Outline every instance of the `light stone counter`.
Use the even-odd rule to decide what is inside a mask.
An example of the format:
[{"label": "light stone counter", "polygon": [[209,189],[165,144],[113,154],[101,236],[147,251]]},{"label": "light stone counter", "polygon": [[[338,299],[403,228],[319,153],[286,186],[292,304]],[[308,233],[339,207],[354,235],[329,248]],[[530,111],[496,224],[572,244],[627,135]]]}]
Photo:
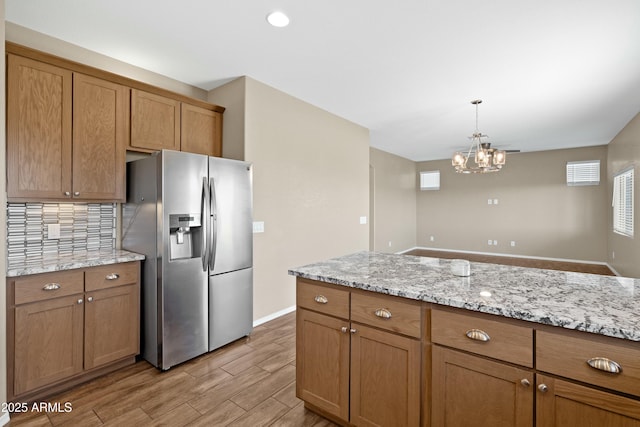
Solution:
[{"label": "light stone counter", "polygon": [[517,319],[636,341],[640,341],[640,279],[629,278],[471,262],[469,278],[454,276],[450,270],[452,260],[403,255],[368,252],[352,254],[288,270],[290,275],[365,290]]},{"label": "light stone counter", "polygon": [[144,255],[139,254],[124,250],[112,250],[108,251],[103,251],[87,252],[82,254],[65,256],[61,257],[55,256],[32,261],[28,260],[21,264],[16,264],[9,267],[6,273],[6,277],[14,277],[65,270],[98,266],[126,262],[144,260]]}]

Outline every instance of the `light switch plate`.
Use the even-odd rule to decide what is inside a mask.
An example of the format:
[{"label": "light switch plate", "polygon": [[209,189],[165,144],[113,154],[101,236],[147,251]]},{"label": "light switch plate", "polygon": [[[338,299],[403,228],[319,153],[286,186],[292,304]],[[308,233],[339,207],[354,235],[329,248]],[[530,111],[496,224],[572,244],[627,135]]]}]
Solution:
[{"label": "light switch plate", "polygon": [[362,225],[367,224],[367,217],[365,216],[361,216],[360,219],[360,224]]},{"label": "light switch plate", "polygon": [[48,238],[51,239],[59,239],[60,237],[60,225],[61,224],[58,223],[54,224],[48,224]]}]

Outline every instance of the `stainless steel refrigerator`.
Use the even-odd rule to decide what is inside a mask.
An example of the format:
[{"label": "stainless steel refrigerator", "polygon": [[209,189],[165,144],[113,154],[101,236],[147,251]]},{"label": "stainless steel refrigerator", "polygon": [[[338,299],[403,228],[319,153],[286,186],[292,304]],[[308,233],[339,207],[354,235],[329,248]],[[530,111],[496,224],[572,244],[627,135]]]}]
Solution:
[{"label": "stainless steel refrigerator", "polygon": [[127,200],[122,213],[122,248],[146,255],[142,272],[142,314],[141,353],[146,360],[163,370],[224,345],[250,333],[252,329],[253,291],[252,246],[252,168],[250,163],[189,153],[164,150],[146,158],[127,163]]}]

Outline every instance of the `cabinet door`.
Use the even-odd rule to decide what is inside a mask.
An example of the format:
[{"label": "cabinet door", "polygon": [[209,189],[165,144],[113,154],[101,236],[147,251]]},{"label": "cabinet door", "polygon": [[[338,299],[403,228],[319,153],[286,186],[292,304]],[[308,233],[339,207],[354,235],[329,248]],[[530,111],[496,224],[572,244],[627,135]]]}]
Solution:
[{"label": "cabinet door", "polygon": [[85,369],[91,369],[122,358],[139,354],[139,286],[135,284],[90,292],[86,292],[85,315],[85,336],[84,363]]},{"label": "cabinet door", "polygon": [[125,157],[129,131],[129,91],[127,87],[92,77],[74,73],[73,97],[73,197],[82,199],[124,201]]},{"label": "cabinet door", "polygon": [[326,412],[347,421],[349,416],[349,345],[350,339],[348,331],[349,325],[348,321],[301,309],[297,310],[296,340],[296,391],[297,397]]},{"label": "cabinet door", "polygon": [[83,368],[82,354],[83,340],[83,294],[63,297],[17,306],[15,309],[14,394],[17,395],[74,375],[81,372]]},{"label": "cabinet door", "polygon": [[180,150],[180,102],[172,99],[138,90],[132,88],[131,93],[131,137],[130,144],[132,148],[138,148],[150,150],[160,150],[165,149]]},{"label": "cabinet door", "polygon": [[68,197],[65,193],[71,194],[72,110],[72,75],[70,71],[36,61],[9,54],[8,58],[7,83],[7,195],[10,200],[31,199],[63,199]]},{"label": "cabinet door", "polygon": [[461,427],[468,426],[481,427],[531,427],[533,423],[534,386],[533,373],[523,369],[434,345],[432,349],[432,426]]},{"label": "cabinet door", "polygon": [[537,375],[537,381],[538,389],[536,401],[537,405],[537,427],[572,427],[576,426],[589,427],[614,426],[619,427],[640,427],[640,402],[635,400],[565,381],[542,375]]},{"label": "cabinet door", "polygon": [[420,392],[421,370],[420,341],[353,323],[351,331],[351,424],[359,426],[418,426],[420,422]]},{"label": "cabinet door", "polygon": [[182,103],[181,130],[181,151],[220,157],[222,155],[221,150],[221,135],[222,117],[220,113],[209,110],[188,104]]}]

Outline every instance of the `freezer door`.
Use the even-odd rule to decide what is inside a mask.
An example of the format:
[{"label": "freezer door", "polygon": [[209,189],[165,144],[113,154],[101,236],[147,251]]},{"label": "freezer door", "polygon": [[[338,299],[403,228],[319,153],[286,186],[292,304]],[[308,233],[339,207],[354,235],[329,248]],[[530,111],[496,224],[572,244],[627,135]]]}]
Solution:
[{"label": "freezer door", "polygon": [[211,275],[252,267],[253,240],[252,225],[252,175],[251,164],[234,160],[209,157],[209,166],[211,210],[211,224],[210,233],[212,237],[210,244],[210,259],[209,266]]},{"label": "freezer door", "polygon": [[244,336],[248,335],[252,332],[253,302],[253,275],[252,268],[250,268],[209,277],[209,314],[210,318],[209,333],[209,352]]}]

